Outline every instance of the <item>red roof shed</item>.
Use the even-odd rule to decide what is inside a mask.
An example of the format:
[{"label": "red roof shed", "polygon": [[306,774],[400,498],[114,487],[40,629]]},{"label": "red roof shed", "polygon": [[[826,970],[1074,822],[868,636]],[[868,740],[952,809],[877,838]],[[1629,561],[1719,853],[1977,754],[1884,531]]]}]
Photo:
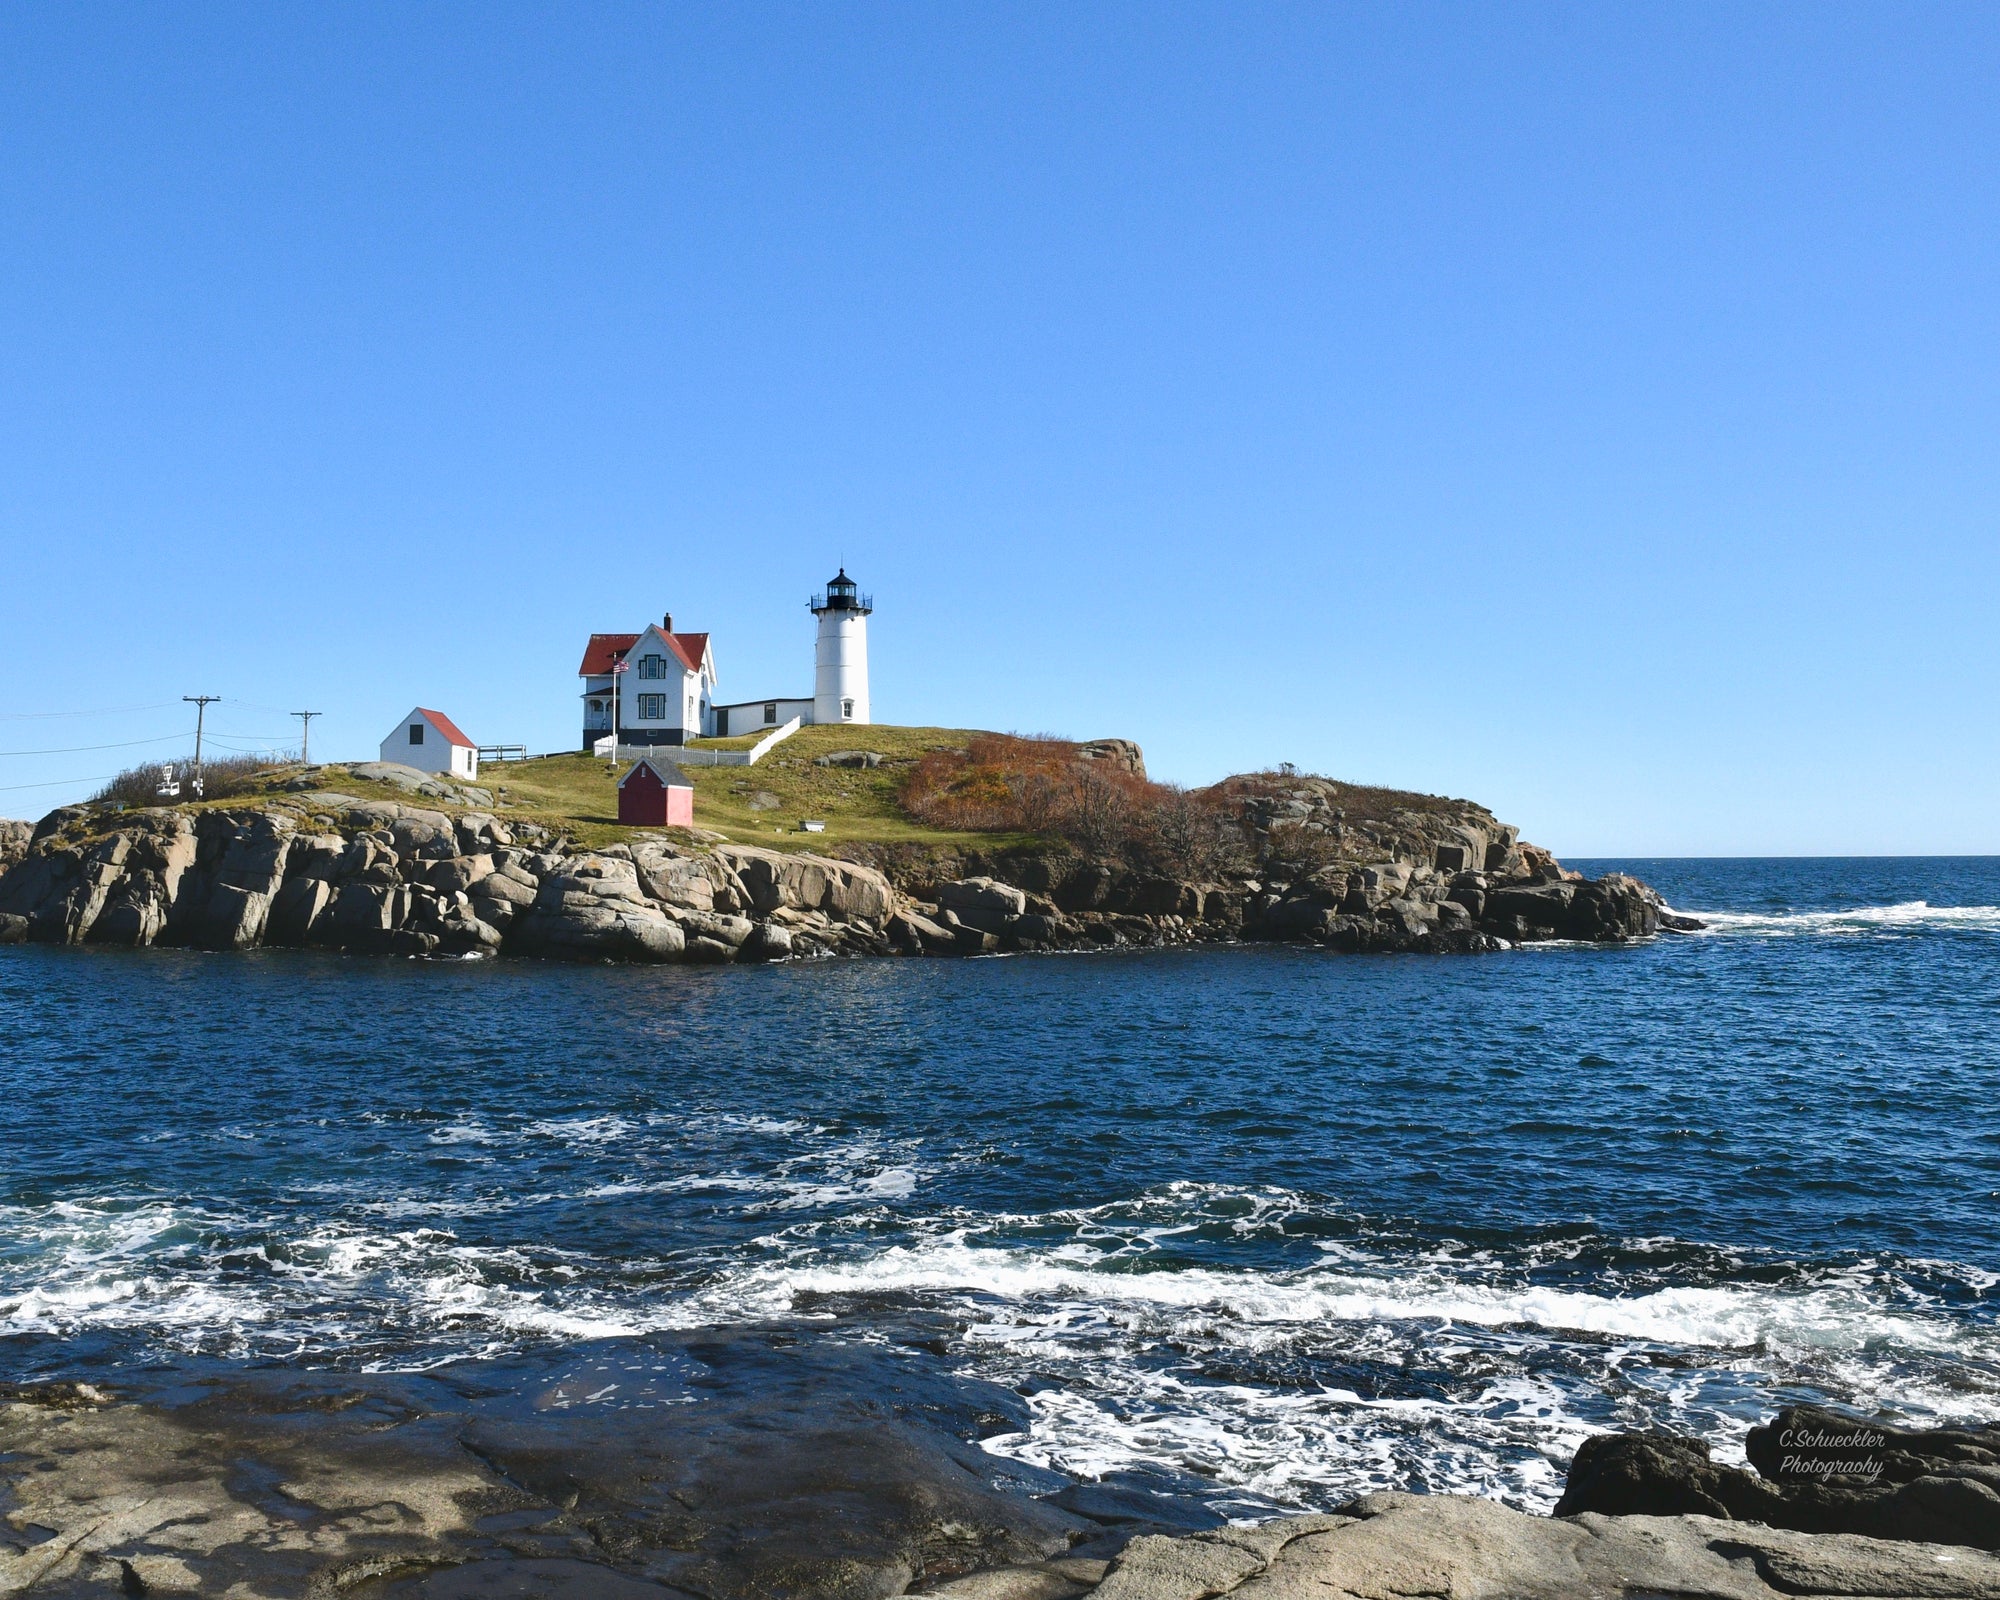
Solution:
[{"label": "red roof shed", "polygon": [[618,819],[622,825],[693,827],[693,785],[679,767],[667,758],[643,756],[619,782]]}]

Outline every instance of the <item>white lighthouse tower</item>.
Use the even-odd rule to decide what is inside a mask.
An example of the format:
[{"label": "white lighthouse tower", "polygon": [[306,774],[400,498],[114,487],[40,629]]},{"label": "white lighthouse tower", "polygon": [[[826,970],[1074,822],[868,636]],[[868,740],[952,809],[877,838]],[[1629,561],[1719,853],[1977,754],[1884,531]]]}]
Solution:
[{"label": "white lighthouse tower", "polygon": [[844,568],[808,603],[818,620],[815,690],[812,721],[820,725],[844,723],[867,724],[870,720],[867,665],[867,617],[872,613],[872,597],[858,593],[855,583],[845,574]]}]

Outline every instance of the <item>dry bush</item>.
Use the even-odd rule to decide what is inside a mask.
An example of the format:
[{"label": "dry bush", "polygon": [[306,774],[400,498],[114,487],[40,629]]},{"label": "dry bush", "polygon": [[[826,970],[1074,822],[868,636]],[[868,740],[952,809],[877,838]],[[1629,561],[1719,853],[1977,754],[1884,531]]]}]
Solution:
[{"label": "dry bush", "polygon": [[[191,762],[150,763],[121,772],[92,797],[94,801],[145,807],[191,802],[197,798],[192,786],[193,766]],[[230,798],[260,790],[268,776],[289,766],[287,762],[251,755],[234,755],[202,761],[203,792],[199,798],[211,800]],[[179,794],[163,796],[160,792],[168,771],[179,786]]]},{"label": "dry bush", "polygon": [[1247,866],[1248,854],[1238,814],[1212,791],[1191,791],[1174,784],[1152,785],[1153,793],[1137,822],[1135,833],[1141,852],[1152,862],[1180,879],[1210,881]]},{"label": "dry bush", "polygon": [[1154,786],[1106,763],[1082,760],[1077,743],[1055,737],[981,734],[973,738],[964,751],[937,751],[924,756],[904,778],[900,791],[901,805],[914,819],[935,827],[969,831],[1020,832],[1066,839],[1088,854],[1101,856],[1116,853],[1134,837],[1134,819],[1148,807]]},{"label": "dry bush", "polygon": [[1076,761],[1076,745],[1057,739],[984,734],[974,737],[964,751],[934,751],[922,757],[903,779],[899,795],[904,809],[917,820],[936,827],[968,831],[1052,831],[1062,809],[1067,774]]},{"label": "dry bush", "polygon": [[1307,875],[1341,858],[1342,846],[1335,838],[1323,830],[1298,821],[1281,821],[1272,826],[1261,853],[1267,864],[1283,867],[1294,876]]},{"label": "dry bush", "polygon": [[1120,783],[1103,762],[1078,763],[1071,771],[1058,822],[1058,830],[1087,855],[1102,857],[1116,853],[1129,839],[1135,806],[1133,790],[1141,787],[1135,782]]}]

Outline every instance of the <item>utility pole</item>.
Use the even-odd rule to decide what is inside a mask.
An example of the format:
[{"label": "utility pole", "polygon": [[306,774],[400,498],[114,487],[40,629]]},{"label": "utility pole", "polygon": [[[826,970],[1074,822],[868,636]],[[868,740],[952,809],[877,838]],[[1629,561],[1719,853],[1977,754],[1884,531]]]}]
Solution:
[{"label": "utility pole", "polygon": [[302,764],[310,765],[309,754],[309,728],[310,720],[321,713],[309,710],[290,713],[302,721],[302,737],[301,758]]},{"label": "utility pole", "polygon": [[203,789],[201,748],[206,705],[217,701],[222,697],[214,696],[182,696],[184,701],[197,704],[197,732],[194,761],[195,771],[192,785],[197,800],[203,796]]}]

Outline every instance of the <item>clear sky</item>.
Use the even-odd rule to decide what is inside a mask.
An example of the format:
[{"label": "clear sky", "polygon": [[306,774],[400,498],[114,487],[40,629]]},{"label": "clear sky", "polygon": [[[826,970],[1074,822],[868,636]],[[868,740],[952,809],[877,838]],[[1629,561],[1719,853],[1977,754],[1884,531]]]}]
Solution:
[{"label": "clear sky", "polygon": [[1156,775],[1196,783],[1268,763],[1479,799],[1563,854],[2000,852],[2000,238],[2000,7],[1986,5],[1168,5],[11,5],[0,18],[0,815],[36,815],[126,764],[186,749],[184,693],[225,695],[210,722],[234,746],[296,743],[289,709],[316,708],[315,755],[363,757],[413,701],[443,709],[479,740],[564,749],[578,737],[577,662],[589,631],[633,631],[664,611],[714,637],[725,698],[811,692],[810,590],[843,562],[874,594],[872,695],[879,720],[1138,738]]}]

